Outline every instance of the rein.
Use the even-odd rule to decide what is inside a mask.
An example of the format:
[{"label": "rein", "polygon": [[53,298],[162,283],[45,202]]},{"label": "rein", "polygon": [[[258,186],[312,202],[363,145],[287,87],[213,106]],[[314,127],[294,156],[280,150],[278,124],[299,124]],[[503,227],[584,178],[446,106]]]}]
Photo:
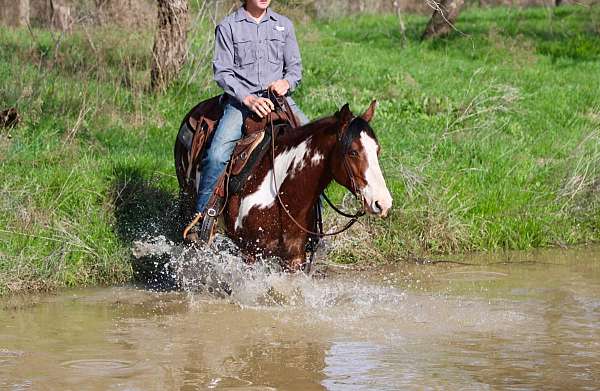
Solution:
[{"label": "rein", "polygon": [[[333,204],[323,191],[322,195],[327,202],[338,214],[351,219],[342,229],[330,233],[316,232],[310,230],[302,226],[291,214],[281,199],[279,189],[277,182],[275,166],[275,144],[276,134],[272,116],[269,116],[269,123],[271,131],[271,142],[273,173],[273,182],[275,187],[277,199],[281,207],[296,226],[304,232],[310,235],[314,235],[319,237],[334,236],[344,232],[357,222],[359,217],[363,216],[365,214],[364,207],[353,215],[351,215],[342,211]],[[352,189],[352,193],[356,196],[357,187],[348,163],[346,155],[343,155],[344,165],[351,183]],[[287,113],[289,117],[293,118],[293,125],[297,125],[297,122],[293,113],[286,99],[283,99],[284,105],[284,109]],[[281,106],[279,99],[276,99],[277,103]]]}]

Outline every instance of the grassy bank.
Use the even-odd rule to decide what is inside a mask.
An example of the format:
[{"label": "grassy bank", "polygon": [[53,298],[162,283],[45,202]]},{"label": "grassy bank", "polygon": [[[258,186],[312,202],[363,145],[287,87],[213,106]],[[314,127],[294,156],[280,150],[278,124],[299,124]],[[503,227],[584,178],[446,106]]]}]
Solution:
[{"label": "grassy bank", "polygon": [[[404,45],[394,17],[367,16],[297,26],[305,66],[304,82],[295,98],[311,118],[330,114],[347,101],[356,112],[365,108],[373,96],[381,101],[374,125],[383,147],[383,167],[396,204],[391,219],[367,222],[369,247],[346,236],[335,255],[341,259],[360,260],[367,255],[396,260],[411,254],[429,254],[573,244],[597,240],[600,235],[600,14],[599,8],[563,7],[556,9],[511,9],[471,10],[463,14],[457,27],[461,31],[445,40],[421,43],[417,39],[426,19],[416,16],[407,18],[407,41]],[[218,92],[203,61],[203,33],[195,36],[194,57],[178,83],[160,97],[147,92],[152,32],[88,29],[63,37],[38,30],[0,31],[0,108],[16,106],[23,117],[22,125],[12,130],[0,129],[0,292],[122,282],[132,278],[128,246],[143,235],[172,234],[177,189],[172,160],[172,145],[181,118],[194,103]]]}]

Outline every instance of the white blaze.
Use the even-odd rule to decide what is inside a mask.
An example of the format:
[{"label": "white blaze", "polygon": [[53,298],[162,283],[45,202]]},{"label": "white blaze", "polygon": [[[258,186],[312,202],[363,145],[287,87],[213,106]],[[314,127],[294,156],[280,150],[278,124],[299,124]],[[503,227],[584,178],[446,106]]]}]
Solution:
[{"label": "white blaze", "polygon": [[[288,176],[293,178],[295,174],[304,168],[306,159],[313,151],[307,146],[311,140],[310,138],[296,146],[279,154],[275,159],[274,169],[269,170],[256,191],[241,200],[238,215],[235,224],[235,229],[241,228],[244,219],[249,213],[252,208],[256,207],[262,209],[269,207],[275,202],[278,193],[281,186]],[[317,163],[323,158],[321,154],[319,158],[315,158],[316,155],[311,158],[310,163],[313,165]],[[274,175],[276,180],[272,180]],[[276,189],[274,181],[277,185]]]},{"label": "white blaze", "polygon": [[311,159],[311,163],[312,165],[316,165],[321,161],[325,158],[324,157],[319,151],[315,152]]},{"label": "white blaze", "polygon": [[387,211],[392,207],[392,197],[385,183],[379,163],[377,153],[377,142],[364,131],[360,135],[360,140],[367,156],[367,167],[364,174],[367,184],[364,189],[361,189],[365,201],[369,206],[372,211],[383,216],[387,216]]}]

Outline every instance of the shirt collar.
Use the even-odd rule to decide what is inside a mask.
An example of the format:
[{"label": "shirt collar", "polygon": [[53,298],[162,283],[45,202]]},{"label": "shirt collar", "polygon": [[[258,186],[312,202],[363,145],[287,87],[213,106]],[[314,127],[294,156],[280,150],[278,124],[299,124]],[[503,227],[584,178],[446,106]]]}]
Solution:
[{"label": "shirt collar", "polygon": [[[236,11],[235,16],[235,21],[240,22],[238,21],[246,20],[250,22],[255,23],[253,19],[249,17],[246,11],[243,6]],[[261,21],[261,23],[267,19],[268,18],[272,19],[276,21],[278,20],[277,14],[270,9],[272,8],[267,8],[266,14]]]},{"label": "shirt collar", "polygon": [[276,13],[271,10],[271,8],[268,8],[266,14],[266,16],[276,21],[279,19]]}]

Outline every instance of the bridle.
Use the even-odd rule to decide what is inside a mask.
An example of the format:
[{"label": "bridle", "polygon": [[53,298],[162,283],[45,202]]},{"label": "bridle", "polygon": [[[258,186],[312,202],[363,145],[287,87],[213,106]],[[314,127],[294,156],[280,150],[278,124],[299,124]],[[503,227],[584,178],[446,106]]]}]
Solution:
[{"label": "bridle", "polygon": [[[273,182],[277,199],[281,207],[294,224],[305,233],[319,237],[334,236],[339,234],[347,230],[358,221],[358,218],[365,215],[365,211],[364,204],[361,199],[361,208],[354,214],[349,214],[342,211],[334,205],[324,192],[322,194],[326,202],[331,206],[334,211],[343,216],[350,219],[343,228],[334,232],[322,233],[324,232],[315,232],[304,227],[293,217],[281,198],[275,172],[275,149],[276,133],[272,115],[269,115],[269,125],[271,132],[271,144],[273,172]],[[279,108],[285,112],[295,128],[298,126],[298,122],[289,105],[286,98],[277,96],[269,90],[269,98],[275,102]],[[343,163],[350,182],[351,192],[358,199],[360,193],[348,161],[347,151],[342,151],[343,157]],[[339,131],[337,140],[340,144],[342,132]]]}]

